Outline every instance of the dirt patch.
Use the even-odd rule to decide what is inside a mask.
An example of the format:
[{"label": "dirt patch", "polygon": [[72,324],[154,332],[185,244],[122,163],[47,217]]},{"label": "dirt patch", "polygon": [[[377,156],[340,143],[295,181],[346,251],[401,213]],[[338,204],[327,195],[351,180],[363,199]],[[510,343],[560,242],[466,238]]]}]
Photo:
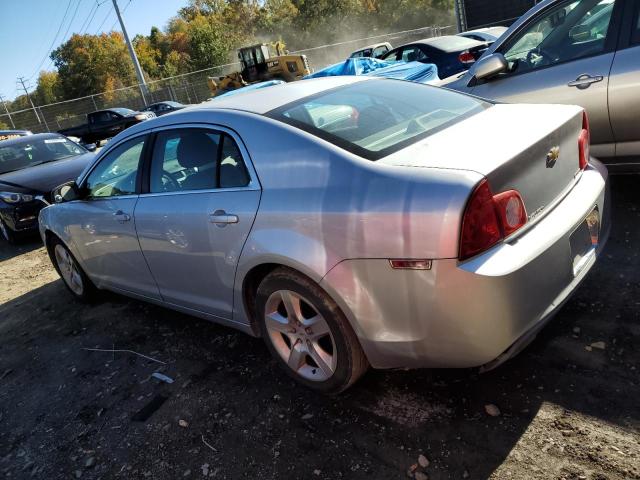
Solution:
[{"label": "dirt patch", "polygon": [[[115,295],[107,295],[96,305],[77,304],[64,289],[37,242],[16,249],[0,246],[0,273],[3,279],[0,304],[0,472],[5,478],[162,479],[191,478],[406,478],[408,470],[415,478],[446,479],[513,479],[616,480],[640,478],[639,363],[640,303],[640,212],[635,177],[617,177],[613,183],[614,230],[605,254],[583,285],[534,343],[516,358],[492,372],[430,370],[402,372],[370,372],[349,391],[338,397],[322,397],[294,384],[272,361],[261,341],[223,327]],[[89,351],[84,348],[129,349],[160,360],[164,365],[133,354]],[[497,405],[501,415],[493,417],[484,412],[487,404]],[[158,371],[174,380],[171,384],[150,377]],[[429,460],[427,467],[418,465],[421,453]]]}]

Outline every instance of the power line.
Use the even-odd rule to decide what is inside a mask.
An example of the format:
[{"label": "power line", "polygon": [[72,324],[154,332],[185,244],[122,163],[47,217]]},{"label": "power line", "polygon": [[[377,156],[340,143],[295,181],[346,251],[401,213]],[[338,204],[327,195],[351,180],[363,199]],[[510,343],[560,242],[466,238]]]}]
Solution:
[{"label": "power line", "polygon": [[99,34],[100,32],[102,27],[110,15],[113,10],[113,6],[111,6],[108,11],[107,14],[99,26],[95,33],[95,35]]},{"label": "power line", "polygon": [[78,0],[74,13],[69,24],[65,33],[62,38],[61,42],[62,42],[66,39],[69,32],[77,14],[80,4],[83,0]]},{"label": "power line", "polygon": [[94,14],[98,7],[98,3],[94,3],[91,8],[88,15],[87,16],[81,25],[79,29],[79,33],[82,34],[83,31],[88,24],[91,18],[92,19]]},{"label": "power line", "polygon": [[[127,8],[128,8],[132,1],[133,0],[129,0],[129,1],[126,6],[122,9],[121,13],[122,13],[126,12]],[[113,24],[110,30],[114,30],[115,27],[118,22],[117,18],[116,20]]]},{"label": "power line", "polygon": [[[63,37],[61,39],[60,43],[63,43],[67,37],[67,36],[76,17],[80,4],[83,0],[78,0],[76,7]],[[52,61],[51,58],[50,61]]]},{"label": "power line", "polygon": [[52,50],[55,43],[64,23],[69,10],[73,0],[69,0],[67,7],[63,16],[62,20],[47,52],[33,74],[28,78],[30,79],[40,71],[40,69],[49,55]]},{"label": "power line", "polygon": [[88,32],[91,25],[97,13],[100,8],[105,2],[107,0],[103,0],[101,3],[96,0],[95,9],[92,14],[91,17],[84,28],[82,29],[81,30],[80,34],[82,35]]}]

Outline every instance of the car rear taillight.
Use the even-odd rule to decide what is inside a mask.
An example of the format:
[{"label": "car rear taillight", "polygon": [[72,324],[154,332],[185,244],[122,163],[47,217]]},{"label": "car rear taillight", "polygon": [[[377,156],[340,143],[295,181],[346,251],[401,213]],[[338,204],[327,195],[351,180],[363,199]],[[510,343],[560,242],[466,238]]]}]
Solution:
[{"label": "car rear taillight", "polygon": [[461,53],[460,53],[458,58],[461,63],[466,64],[474,63],[476,60],[475,56],[470,52],[469,51],[465,51]]},{"label": "car rear taillight", "polygon": [[590,157],[590,129],[588,116],[585,110],[583,114],[582,130],[579,136],[578,144],[579,148],[579,166],[582,171],[587,167]]},{"label": "car rear taillight", "polygon": [[514,190],[509,190],[493,196],[493,198],[496,208],[496,212],[500,221],[504,238],[520,228],[527,222],[527,216],[523,201],[519,193]]},{"label": "car rear taillight", "polygon": [[527,221],[526,211],[523,200],[517,191],[511,190],[494,195],[491,190],[488,181],[484,178],[473,192],[467,204],[463,217],[460,241],[459,257],[462,261],[488,249],[523,226]]}]

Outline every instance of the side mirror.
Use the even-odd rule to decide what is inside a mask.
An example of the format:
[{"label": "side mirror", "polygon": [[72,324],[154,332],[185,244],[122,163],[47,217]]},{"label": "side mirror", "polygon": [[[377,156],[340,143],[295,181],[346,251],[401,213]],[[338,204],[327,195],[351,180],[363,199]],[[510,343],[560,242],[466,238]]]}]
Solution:
[{"label": "side mirror", "polygon": [[71,201],[81,198],[80,189],[76,183],[73,181],[64,184],[55,188],[52,192],[52,197],[55,203],[61,203]]},{"label": "side mirror", "polygon": [[87,150],[91,152],[95,152],[97,148],[96,144],[94,143],[90,144],[87,144],[83,145]]},{"label": "side mirror", "polygon": [[499,53],[494,53],[477,61],[473,70],[475,80],[480,80],[487,79],[496,75],[508,71],[508,64],[504,56]]}]

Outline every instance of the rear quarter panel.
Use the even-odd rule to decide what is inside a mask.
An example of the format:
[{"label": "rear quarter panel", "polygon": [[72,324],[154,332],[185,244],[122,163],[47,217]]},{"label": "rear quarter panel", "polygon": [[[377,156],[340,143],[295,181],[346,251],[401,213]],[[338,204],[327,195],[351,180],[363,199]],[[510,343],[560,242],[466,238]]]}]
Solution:
[{"label": "rear quarter panel", "polygon": [[[365,258],[455,258],[457,254],[460,217],[470,192],[481,176],[475,172],[390,166],[362,159],[298,129],[268,118],[251,114],[234,112],[220,115],[220,122],[236,130],[245,143],[263,189],[258,215],[240,258],[236,278],[236,293],[241,294],[243,277],[254,267],[263,263],[279,263],[296,269],[319,282],[328,271],[344,259]],[[247,317],[237,300],[234,307],[239,317]]]}]

